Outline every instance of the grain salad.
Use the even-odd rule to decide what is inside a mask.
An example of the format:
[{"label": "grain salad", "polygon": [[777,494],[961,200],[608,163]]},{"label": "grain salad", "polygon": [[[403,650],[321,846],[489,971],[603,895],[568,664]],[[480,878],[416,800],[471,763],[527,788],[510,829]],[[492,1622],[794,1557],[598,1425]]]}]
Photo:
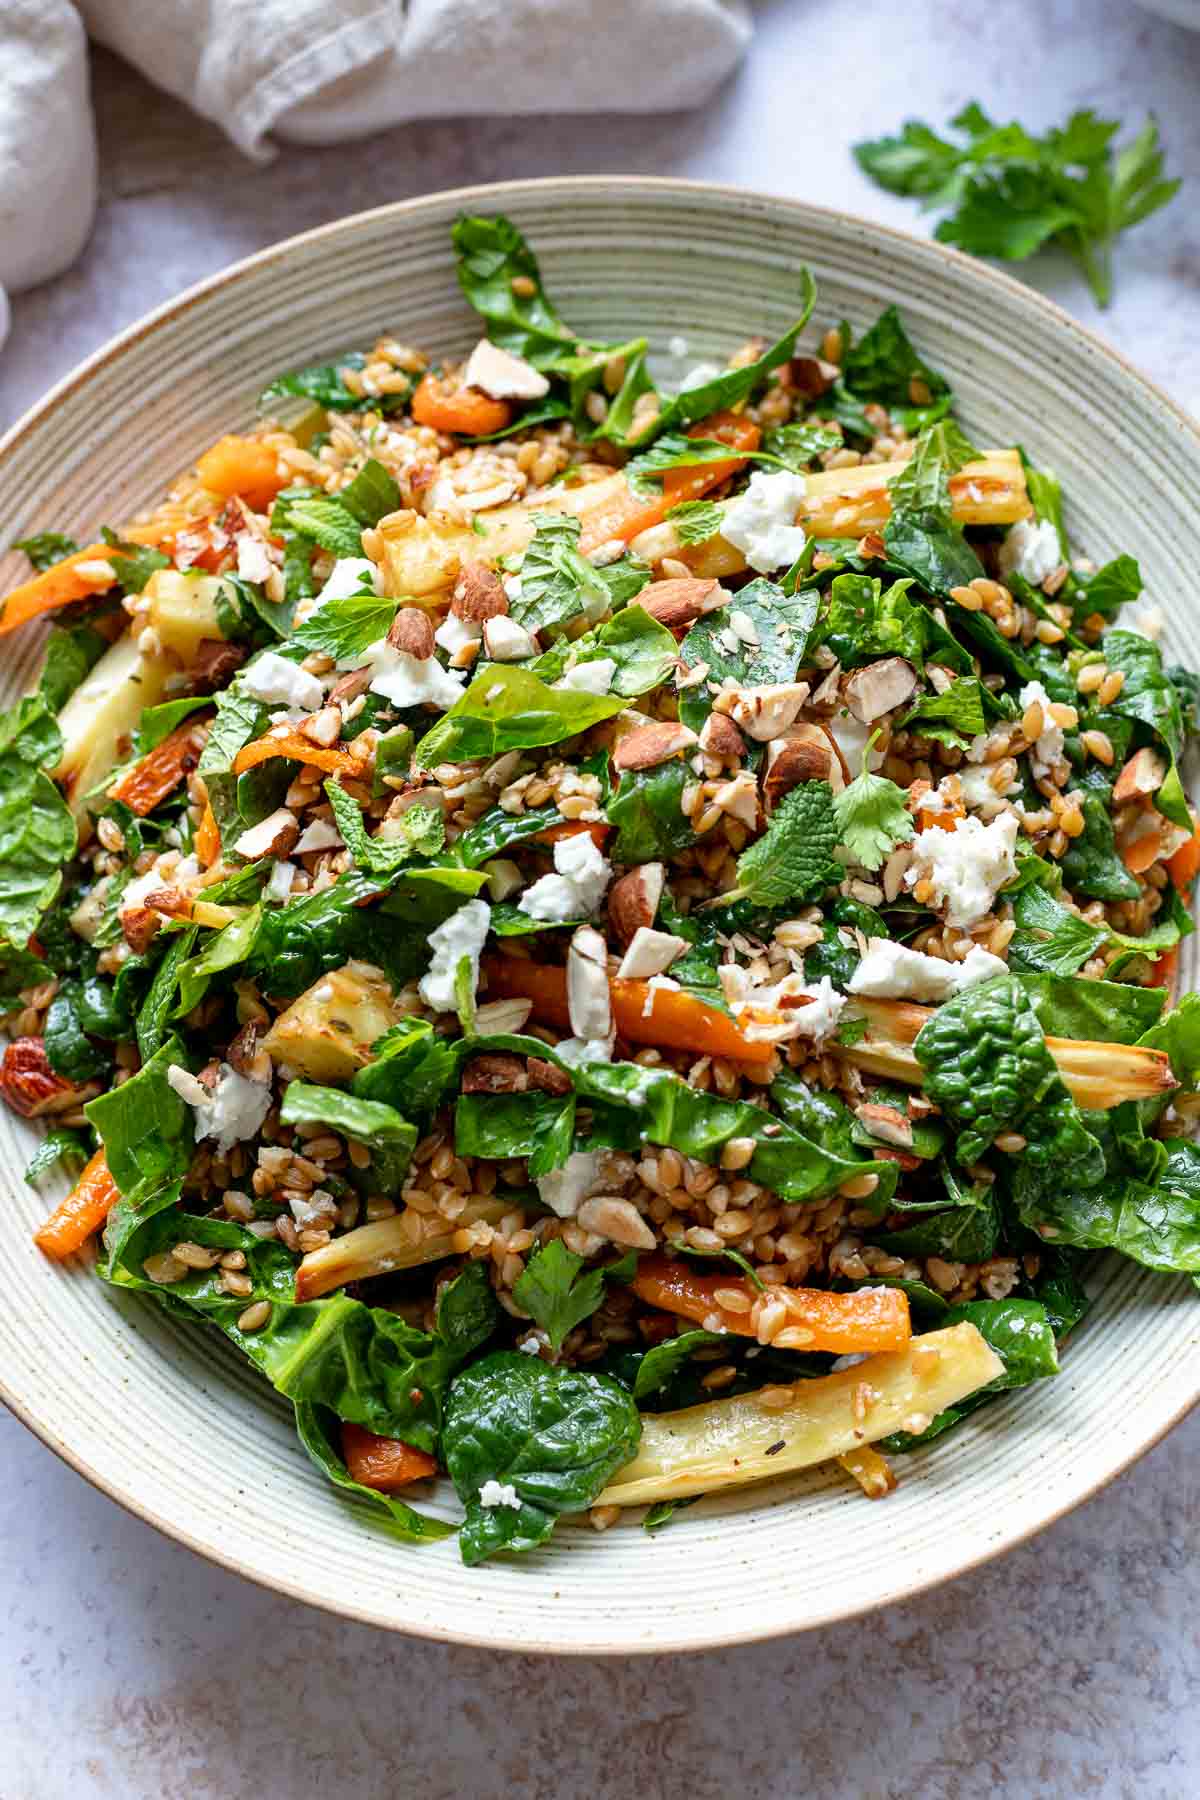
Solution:
[{"label": "grain salad", "polygon": [[[671,341],[672,388],[655,384],[646,340],[582,341],[553,307],[531,248],[506,218],[462,217],[453,230],[461,285],[482,333],[453,361],[392,339],[273,379],[253,428],[218,441],[152,512],[81,547],[50,529],[21,541],[34,571],[0,603],[0,636],[50,617],[39,688],[0,719],[0,1096],[44,1129],[26,1178],[72,1185],[35,1236],[46,1255],[224,1333],[290,1403],[305,1450],[333,1484],[414,1544],[456,1534],[466,1562],[543,1545],[563,1515],[657,1530],[693,1498],[826,1463],[880,1499],[904,1462],[999,1395],[1051,1377],[1088,1307],[1089,1262],[1113,1250],[1162,1272],[1200,1275],[1200,1155],[1189,1136],[1200,1078],[1200,1004],[1171,992],[1200,846],[1182,775],[1200,683],[1163,659],[1160,616],[1129,554],[1095,566],[1070,544],[1060,484],[1017,446],[978,447],[955,419],[952,389],[889,308],[865,333],[809,326],[816,294],[801,270],[797,319],[779,339],[732,337],[720,364]],[[447,1476],[463,1508],[457,1525],[424,1508]]]}]

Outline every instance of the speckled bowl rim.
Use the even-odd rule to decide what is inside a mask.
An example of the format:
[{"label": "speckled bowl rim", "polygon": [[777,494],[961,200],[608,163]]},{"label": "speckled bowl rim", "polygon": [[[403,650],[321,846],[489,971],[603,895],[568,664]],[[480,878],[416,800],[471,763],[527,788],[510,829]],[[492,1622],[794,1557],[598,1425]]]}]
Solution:
[{"label": "speckled bowl rim", "polygon": [[[573,193],[641,193],[663,198],[714,197],[733,206],[747,202],[801,226],[806,218],[824,219],[884,243],[893,242],[984,287],[990,286],[1074,338],[1080,350],[1112,362],[1155,400],[1200,447],[1200,423],[1132,361],[1050,299],[1003,272],[951,248],[846,211],[738,185],[670,177],[590,175],[525,179],[447,189],[361,211],[286,238],[197,282],[121,331],[59,380],[0,437],[0,480],[9,455],[29,438],[64,399],[83,386],[123,350],[223,290],[310,245],[358,230],[366,221],[400,220],[452,203],[466,211],[503,207],[507,197],[567,198]],[[585,1646],[495,1636],[447,1623],[389,1621],[367,1608],[315,1598],[302,1581],[257,1567],[160,1515],[138,1497],[133,1479],[126,1485],[99,1472],[10,1388],[0,1367],[0,1401],[55,1454],[105,1496],[173,1541],[263,1588],[348,1620],[429,1640],[529,1653],[575,1655],[681,1654],[769,1640],[854,1619],[957,1580],[1021,1545],[1099,1493],[1159,1442],[1200,1402],[1200,1383],[1182,1394],[1172,1412],[1099,1474],[1036,1520],[1005,1532],[997,1542],[935,1574],[897,1580],[885,1591],[844,1605],[831,1605],[802,1621],[774,1620],[757,1629],[715,1630],[701,1643],[694,1638]]]}]

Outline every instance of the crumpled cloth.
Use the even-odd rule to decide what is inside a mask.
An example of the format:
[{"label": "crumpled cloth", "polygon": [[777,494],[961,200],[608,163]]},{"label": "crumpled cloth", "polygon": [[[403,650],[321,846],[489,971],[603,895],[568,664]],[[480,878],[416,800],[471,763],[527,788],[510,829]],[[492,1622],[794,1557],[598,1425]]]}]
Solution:
[{"label": "crumpled cloth", "polygon": [[18,291],[59,273],[79,255],[91,225],[96,199],[96,147],[88,88],[87,35],[119,53],[155,83],[219,125],[247,155],[265,161],[280,142],[328,145],[418,118],[598,111],[635,112],[688,108],[702,103],[739,62],[752,32],[747,0],[75,0],[2,0],[0,7],[0,339],[8,319],[3,288]]}]

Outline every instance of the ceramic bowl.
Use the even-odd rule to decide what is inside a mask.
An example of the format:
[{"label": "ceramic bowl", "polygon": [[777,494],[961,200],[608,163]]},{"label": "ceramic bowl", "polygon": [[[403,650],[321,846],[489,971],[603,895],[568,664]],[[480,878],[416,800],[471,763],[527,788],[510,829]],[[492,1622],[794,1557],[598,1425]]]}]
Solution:
[{"label": "ceramic bowl", "polygon": [[[831,1470],[699,1503],[654,1537],[629,1523],[606,1533],[565,1524],[545,1552],[464,1569],[453,1540],[417,1549],[394,1544],[310,1468],[283,1405],[224,1341],[105,1288],[82,1266],[51,1266],[29,1240],[49,1201],[20,1180],[36,1134],[0,1108],[6,1303],[0,1311],[0,1391],[23,1420],[88,1479],[172,1537],[254,1580],[336,1612],[406,1632],[527,1651],[626,1652],[697,1648],[779,1634],[846,1617],[969,1571],[1077,1504],[1154,1442],[1200,1395],[1200,1311],[1192,1287],[1113,1260],[1097,1268],[1094,1311],[1069,1344],[1059,1378],[991,1406],[943,1443],[901,1461],[899,1490],[874,1504]],[[1150,596],[1167,609],[1169,650],[1196,664],[1200,617],[1189,608],[1200,544],[1191,497],[1200,491],[1200,432],[1138,373],[1034,291],[946,249],[849,217],[777,198],[664,180],[564,179],[451,192],[345,219],[254,256],[160,309],[64,380],[0,445],[0,544],[50,526],[86,538],[142,508],[215,437],[251,422],[257,392],[274,372],[370,341],[383,329],[438,354],[463,351],[478,329],[455,284],[448,229],[458,211],[505,210],[531,238],[562,313],[587,336],[612,340],[647,331],[666,367],[668,339],[682,332],[695,359],[723,354],[751,333],[775,336],[795,314],[798,265],[808,262],[820,284],[817,319],[863,327],[895,300],[922,351],[952,379],[967,427],[979,443],[1018,443],[1062,475],[1075,542],[1097,559],[1128,549],[1140,558]],[[5,642],[7,697],[31,679],[40,653],[35,632]],[[1182,980],[1192,987],[1196,938],[1186,945]],[[4,587],[19,576],[16,559],[0,564]]]}]

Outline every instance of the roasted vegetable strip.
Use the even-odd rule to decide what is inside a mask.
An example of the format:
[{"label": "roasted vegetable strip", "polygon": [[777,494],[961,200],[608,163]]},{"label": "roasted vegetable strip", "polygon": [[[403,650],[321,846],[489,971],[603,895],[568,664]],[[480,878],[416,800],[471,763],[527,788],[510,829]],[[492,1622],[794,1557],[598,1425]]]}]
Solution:
[{"label": "roasted vegetable strip", "polygon": [[[799,1328],[795,1346],[837,1354],[875,1352],[901,1349],[911,1336],[907,1295],[888,1287],[843,1293],[779,1286],[771,1288],[767,1297],[787,1308],[789,1327]],[[664,1311],[692,1319],[706,1328],[754,1336],[753,1309],[759,1296],[749,1281],[723,1274],[701,1275],[685,1260],[655,1256],[642,1259],[631,1285],[640,1298]]]}]

